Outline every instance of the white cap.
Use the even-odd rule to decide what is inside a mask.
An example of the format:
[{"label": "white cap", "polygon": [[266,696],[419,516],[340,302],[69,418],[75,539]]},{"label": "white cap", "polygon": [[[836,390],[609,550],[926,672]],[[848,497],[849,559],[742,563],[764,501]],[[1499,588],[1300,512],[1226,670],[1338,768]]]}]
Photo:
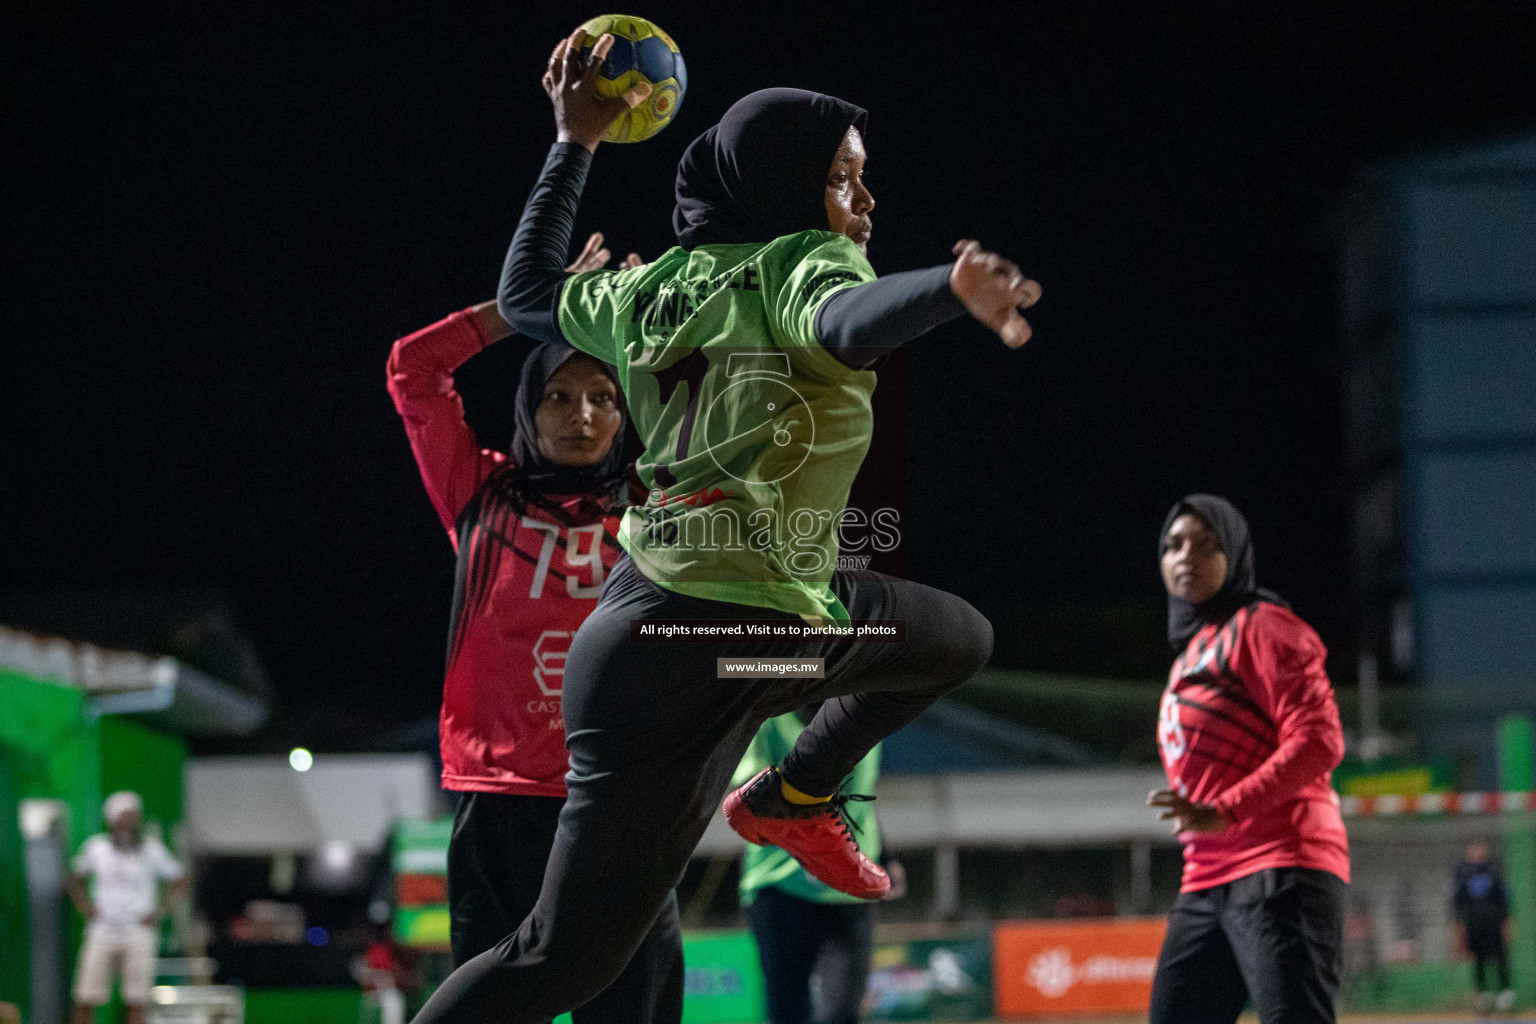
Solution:
[{"label": "white cap", "polygon": [[142,816],[143,808],[142,798],[136,792],[125,790],[112,793],[105,801],[103,807],[104,818],[109,826],[115,823],[116,819],[126,812],[134,812]]}]

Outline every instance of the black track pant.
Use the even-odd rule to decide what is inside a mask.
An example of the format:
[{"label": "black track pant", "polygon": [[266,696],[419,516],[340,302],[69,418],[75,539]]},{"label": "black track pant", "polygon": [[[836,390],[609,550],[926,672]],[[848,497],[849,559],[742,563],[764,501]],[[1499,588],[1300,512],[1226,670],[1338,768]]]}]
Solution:
[{"label": "black track pant", "polygon": [[[538,898],[564,798],[485,793],[465,793],[457,809],[447,858],[452,948],[455,967],[492,948],[515,929],[532,910]],[[624,971],[611,986],[573,1011],[575,1024],[679,1024],[683,1010],[684,967],[676,898],[673,894]]]},{"label": "black track pant", "polygon": [[1265,869],[1218,887],[1179,895],[1171,912],[1154,979],[1149,1024],[1233,1024],[1250,998],[1262,1024],[1332,1024],[1336,1020],[1333,1001],[1338,985],[1346,884],[1334,874],[1318,870],[1294,867]]},{"label": "black track pant", "polygon": [[[768,1024],[857,1024],[870,971],[873,943],[873,904],[815,903],[768,886],[757,893],[749,914],[765,979]],[[818,980],[820,1015],[814,1014],[811,985],[813,973]]]},{"label": "black track pant", "polygon": [[[989,657],[993,634],[987,621],[963,600],[931,588],[869,572],[838,572],[831,585],[853,618],[905,620],[906,640],[900,644],[736,641],[724,643],[631,642],[631,619],[799,618],[758,608],[687,598],[654,585],[624,557],[609,576],[597,607],[574,637],[566,663],[563,698],[570,762],[568,795],[536,908],[515,932],[453,973],[419,1013],[416,1024],[537,1024],[590,999],[617,978],[667,902],[757,728],[764,720],[814,701],[827,701],[800,738],[784,769],[798,789],[831,792],[876,743],[917,716],[927,705],[975,673]],[[717,657],[824,657],[825,679],[717,679]]]},{"label": "black track pant", "polygon": [[1490,925],[1481,923],[1467,926],[1467,943],[1474,960],[1474,979],[1477,991],[1491,991],[1493,979],[1489,977],[1496,968],[1499,992],[1510,988],[1509,964],[1500,921]]}]

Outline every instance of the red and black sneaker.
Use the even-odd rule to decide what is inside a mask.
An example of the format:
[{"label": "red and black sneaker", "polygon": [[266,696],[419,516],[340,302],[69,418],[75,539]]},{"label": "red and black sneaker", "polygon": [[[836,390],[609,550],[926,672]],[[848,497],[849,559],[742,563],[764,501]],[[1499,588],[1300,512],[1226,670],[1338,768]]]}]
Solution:
[{"label": "red and black sneaker", "polygon": [[783,798],[778,770],[771,766],[725,797],[723,811],[727,822],[741,836],[754,844],[778,846],[793,856],[810,875],[843,893],[868,900],[883,899],[890,891],[890,881],[886,871],[861,852],[842,807],[848,800],[862,797],[838,795],[829,801],[806,805],[794,804]]}]

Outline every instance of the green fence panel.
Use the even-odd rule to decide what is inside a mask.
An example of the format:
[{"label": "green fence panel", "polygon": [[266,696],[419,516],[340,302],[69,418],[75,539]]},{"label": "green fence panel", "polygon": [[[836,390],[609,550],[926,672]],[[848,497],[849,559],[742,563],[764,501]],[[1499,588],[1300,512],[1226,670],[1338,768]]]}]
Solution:
[{"label": "green fence panel", "polygon": [[685,979],[685,1003],[682,1024],[746,1024],[765,1020],[765,991],[756,945],[749,930],[736,930],[686,933],[684,939]]},{"label": "green fence panel", "polygon": [[[100,789],[97,727],[85,719],[83,694],[75,689],[0,668],[0,769],[10,822],[0,830],[0,934],[5,940],[5,955],[0,956],[0,998],[27,1007],[30,1001],[28,922],[22,840],[14,821],[16,802],[30,798],[62,799],[69,807],[68,845],[71,849],[100,826]],[[73,964],[79,936],[78,921],[69,930],[64,963]]]},{"label": "green fence panel", "polygon": [[1351,978],[1339,995],[1339,1007],[1355,1013],[1416,1014],[1464,1010],[1470,998],[1470,967],[1467,963],[1449,962],[1381,966]]},{"label": "green fence panel", "polygon": [[350,1024],[359,1024],[363,992],[356,988],[292,988],[288,989],[250,989],[245,992],[245,1024]]},{"label": "green fence panel", "polygon": [[0,949],[8,952],[0,958],[0,1001],[9,1001],[25,1006],[29,1003],[29,920],[23,842],[15,809],[20,801],[12,748],[0,742]]},{"label": "green fence panel", "polygon": [[[1527,815],[1506,818],[1503,846],[1505,873],[1509,896],[1512,936],[1510,955],[1511,982],[1523,1004],[1528,1005],[1536,995],[1536,831]],[[1501,789],[1507,792],[1529,791],[1536,787],[1536,744],[1531,718],[1523,715],[1506,715],[1498,721],[1498,734]]]}]

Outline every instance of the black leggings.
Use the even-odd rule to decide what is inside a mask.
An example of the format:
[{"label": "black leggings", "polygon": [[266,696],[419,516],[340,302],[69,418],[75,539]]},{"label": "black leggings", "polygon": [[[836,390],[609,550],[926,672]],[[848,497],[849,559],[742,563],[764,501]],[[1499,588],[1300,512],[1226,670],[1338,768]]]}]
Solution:
[{"label": "black leggings", "polygon": [[[455,967],[495,946],[521,923],[537,902],[564,798],[490,793],[462,793],[448,850],[448,882],[451,944]],[[678,909],[674,893],[617,981],[572,1012],[575,1024],[679,1024],[683,1010],[684,968]]]},{"label": "black leggings", "polygon": [[1478,992],[1490,991],[1493,979],[1487,976],[1497,971],[1498,991],[1510,989],[1510,981],[1508,957],[1502,934],[1502,920],[1492,926],[1468,927],[1467,943],[1474,960],[1474,979]]},{"label": "black leggings", "polygon": [[1346,882],[1331,873],[1307,867],[1267,868],[1213,888],[1178,895],[1169,919],[1153,982],[1149,1024],[1233,1024],[1250,998],[1261,1024],[1332,1024],[1336,1020],[1333,1000],[1339,984]]},{"label": "black leggings", "polygon": [[[749,913],[764,975],[769,1024],[857,1024],[870,971],[873,946],[873,904],[817,903],[795,897],[770,886],[758,891]],[[813,1014],[811,983],[814,974],[818,982],[821,1016]]]},{"label": "black leggings", "polygon": [[[574,637],[566,663],[563,698],[570,762],[567,799],[536,908],[512,935],[455,971],[418,1014],[416,1024],[538,1024],[590,999],[617,978],[666,904],[760,723],[813,701],[826,701],[782,767],[793,784],[808,792],[832,792],[876,743],[912,720],[929,704],[974,674],[989,658],[993,634],[986,620],[959,597],[867,571],[837,572],[831,586],[854,619],[895,619],[907,624],[903,643],[775,642],[631,642],[631,619],[799,619],[771,610],[686,597],[658,587],[623,557],[608,578],[597,607]],[[720,679],[715,664],[718,657],[824,657],[824,679]]]}]

